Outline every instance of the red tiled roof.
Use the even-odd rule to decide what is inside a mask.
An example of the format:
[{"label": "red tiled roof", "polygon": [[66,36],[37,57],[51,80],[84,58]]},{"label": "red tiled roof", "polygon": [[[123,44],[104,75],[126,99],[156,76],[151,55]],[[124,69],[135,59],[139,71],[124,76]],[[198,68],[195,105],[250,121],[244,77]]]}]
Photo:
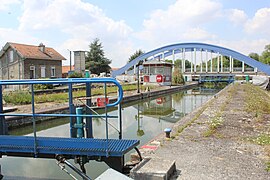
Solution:
[{"label": "red tiled roof", "polygon": [[[70,72],[70,66],[69,65],[67,66],[62,66],[62,73],[68,73],[69,70]],[[71,68],[71,70],[74,70],[74,65],[72,65]]]},{"label": "red tiled roof", "polygon": [[113,71],[120,69],[121,68],[117,68],[113,67],[110,69]]},{"label": "red tiled roof", "polygon": [[49,47],[45,47],[45,52],[42,52],[39,48],[39,46],[30,45],[14,43],[9,43],[11,47],[17,50],[19,54],[25,58],[38,59],[55,60],[66,60],[64,57],[55,50],[54,49]]}]

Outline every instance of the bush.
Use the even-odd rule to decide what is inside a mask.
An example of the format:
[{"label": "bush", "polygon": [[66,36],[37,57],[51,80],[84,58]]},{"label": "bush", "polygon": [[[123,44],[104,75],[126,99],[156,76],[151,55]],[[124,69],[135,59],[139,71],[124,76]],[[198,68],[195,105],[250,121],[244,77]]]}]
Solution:
[{"label": "bush", "polygon": [[184,78],[182,74],[178,68],[175,68],[174,72],[173,73],[173,79],[172,80],[173,84],[185,84]]},{"label": "bush", "polygon": [[37,90],[53,89],[54,89],[54,88],[53,84],[34,84],[34,89]]},{"label": "bush", "polygon": [[9,93],[4,95],[3,97],[6,103],[19,104],[30,104],[31,102],[31,94],[29,92],[23,91],[14,91],[16,92]]},{"label": "bush", "polygon": [[73,72],[72,74],[68,75],[68,78],[82,78],[83,76],[83,74],[78,72]]}]

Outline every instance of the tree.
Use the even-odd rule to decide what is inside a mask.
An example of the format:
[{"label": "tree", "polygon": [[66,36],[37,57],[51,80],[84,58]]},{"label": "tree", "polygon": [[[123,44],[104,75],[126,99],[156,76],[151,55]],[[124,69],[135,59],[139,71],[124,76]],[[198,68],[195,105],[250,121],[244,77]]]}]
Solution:
[{"label": "tree", "polygon": [[268,45],[267,46],[266,44],[265,49],[262,53],[261,57],[261,61],[266,64],[270,64],[270,44]]},{"label": "tree", "polygon": [[143,52],[140,48],[139,50],[135,50],[137,51],[129,57],[128,63],[135,59],[141,55],[144,54],[144,50]]},{"label": "tree", "polygon": [[255,53],[251,53],[250,52],[249,57],[254,59],[258,61],[259,61],[260,57],[259,54]]},{"label": "tree", "polygon": [[98,75],[103,72],[108,73],[109,73],[111,68],[109,65],[111,62],[112,61],[105,57],[102,44],[97,37],[89,46],[90,50],[87,54],[86,59],[86,69],[89,69],[91,73],[95,74],[99,74]]}]

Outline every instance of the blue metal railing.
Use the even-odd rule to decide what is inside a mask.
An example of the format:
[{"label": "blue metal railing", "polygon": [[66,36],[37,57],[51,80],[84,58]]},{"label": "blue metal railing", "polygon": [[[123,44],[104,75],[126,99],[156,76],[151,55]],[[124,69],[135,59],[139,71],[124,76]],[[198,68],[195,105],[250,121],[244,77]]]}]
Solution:
[{"label": "blue metal railing", "polygon": [[[120,84],[115,79],[111,78],[71,78],[67,79],[55,79],[33,80],[4,80],[0,81],[0,91],[4,85],[30,85],[32,100],[31,99],[32,109],[32,113],[15,113],[3,114],[3,94],[1,90],[0,95],[0,117],[1,121],[0,134],[5,135],[7,131],[5,123],[5,116],[13,116],[32,117],[33,124],[34,142],[34,149],[35,155],[37,152],[36,117],[70,117],[70,136],[75,138],[74,131],[75,127],[74,126],[75,123],[74,118],[77,117],[96,118],[100,117],[106,119],[106,138],[108,143],[108,118],[116,118],[119,116],[112,116],[107,114],[107,108],[112,107],[118,105],[121,101],[123,97],[123,90]],[[89,114],[75,114],[75,111],[73,101],[73,95],[72,88],[73,84],[82,84],[82,83],[89,87],[89,84],[98,83],[104,83],[104,95],[106,100],[107,94],[107,88],[106,84],[111,83],[115,84],[118,88],[118,97],[116,101],[112,103],[105,103],[105,115]],[[34,85],[36,84],[59,84],[68,85],[69,103],[69,114],[42,114],[36,113],[35,108],[35,102]],[[86,92],[86,94],[91,95],[91,92]],[[92,134],[92,129],[90,129],[90,134]],[[91,91],[91,88],[88,88],[88,91]],[[88,126],[92,128],[92,124]],[[108,144],[107,147],[108,149]]]}]

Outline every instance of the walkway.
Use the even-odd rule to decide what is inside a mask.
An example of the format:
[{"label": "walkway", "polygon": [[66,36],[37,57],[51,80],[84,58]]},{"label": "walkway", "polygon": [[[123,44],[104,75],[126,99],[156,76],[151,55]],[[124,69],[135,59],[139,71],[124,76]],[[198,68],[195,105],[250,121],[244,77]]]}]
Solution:
[{"label": "walkway", "polygon": [[[262,133],[269,133],[270,127],[270,119],[268,114],[262,114],[259,119],[255,117],[255,113],[247,112],[245,103],[248,87],[245,85],[234,85],[224,90],[216,96],[205,105],[184,118],[173,126],[172,140],[168,140],[164,139],[164,134],[160,135],[157,139],[149,143],[148,147],[152,147],[147,150],[147,148],[143,150],[143,155],[152,157],[172,160],[176,160],[176,167],[178,170],[178,175],[177,179],[207,179],[211,180],[218,179],[250,179],[265,180],[270,179],[270,173],[265,170],[267,167],[266,162],[270,162],[270,144],[262,146],[247,141],[247,138],[251,138],[257,137]],[[160,146],[155,152],[153,146],[160,144]],[[187,128],[181,128],[185,126]]]}]

